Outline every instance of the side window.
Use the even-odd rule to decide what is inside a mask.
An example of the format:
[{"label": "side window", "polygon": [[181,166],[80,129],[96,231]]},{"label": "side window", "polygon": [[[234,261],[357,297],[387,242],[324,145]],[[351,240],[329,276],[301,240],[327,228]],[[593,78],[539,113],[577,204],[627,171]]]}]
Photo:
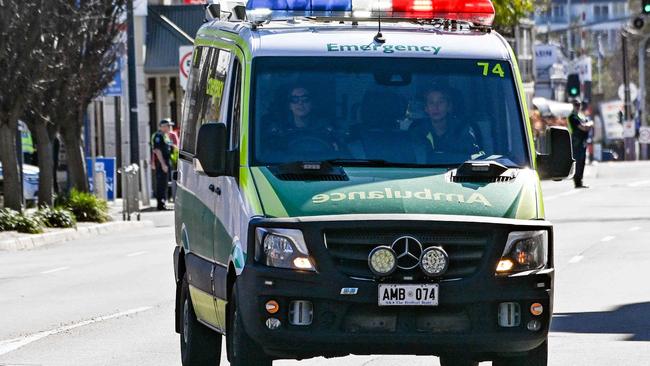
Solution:
[{"label": "side window", "polygon": [[182,138],[181,149],[186,153],[194,154],[196,150],[196,143],[198,128],[201,123],[201,118],[204,114],[207,103],[206,89],[208,81],[208,73],[212,68],[212,62],[214,51],[208,48],[196,48],[193,58],[192,66],[189,77],[187,91],[184,102],[183,111]]},{"label": "side window", "polygon": [[208,75],[206,88],[204,90],[206,98],[206,107],[202,119],[201,124],[217,121],[225,121],[225,109],[222,105],[228,71],[230,65],[231,53],[227,51],[214,49],[213,63]]},{"label": "side window", "polygon": [[194,107],[196,102],[195,99],[196,98],[198,82],[200,78],[200,62],[204,48],[196,47],[193,54],[192,62],[183,103],[182,115],[180,129],[181,127],[181,150],[189,153],[194,154],[195,150],[196,131],[195,130],[197,114]]},{"label": "side window", "polygon": [[230,108],[231,112],[230,116],[230,134],[231,138],[230,145],[231,150],[236,150],[239,146],[240,129],[241,115],[241,90],[242,72],[241,65],[238,59],[234,60],[232,73],[233,72],[232,79],[233,81],[231,90],[232,90],[231,104]]}]

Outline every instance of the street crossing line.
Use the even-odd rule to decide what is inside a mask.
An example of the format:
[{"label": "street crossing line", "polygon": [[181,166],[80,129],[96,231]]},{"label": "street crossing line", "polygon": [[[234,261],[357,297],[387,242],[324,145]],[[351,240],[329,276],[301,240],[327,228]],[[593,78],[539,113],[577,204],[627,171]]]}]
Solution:
[{"label": "street crossing line", "polygon": [[141,251],[137,252],[131,253],[125,256],[130,257],[138,256],[144,254],[148,253],[146,252],[148,251]]},{"label": "street crossing line", "polygon": [[39,273],[44,274],[48,274],[57,272],[66,270],[70,268],[71,267],[58,267],[53,269],[41,272]]},{"label": "street crossing line", "polygon": [[569,263],[574,264],[579,262],[585,257],[581,255],[577,255],[579,256],[574,256],[574,257],[570,259]]},{"label": "street crossing line", "polygon": [[617,237],[613,236],[606,236],[601,239],[601,242],[607,242],[615,239]]},{"label": "street crossing line", "polygon": [[146,311],[152,309],[152,307],[140,307],[137,308],[105,316],[95,318],[70,325],[61,327],[51,330],[37,333],[30,335],[8,340],[0,341],[0,356],[16,350],[24,346],[50,336],[88,325],[137,313]]},{"label": "street crossing line", "polygon": [[650,180],[645,180],[643,181],[639,181],[630,183],[626,186],[631,187],[636,187],[649,186],[650,188]]}]

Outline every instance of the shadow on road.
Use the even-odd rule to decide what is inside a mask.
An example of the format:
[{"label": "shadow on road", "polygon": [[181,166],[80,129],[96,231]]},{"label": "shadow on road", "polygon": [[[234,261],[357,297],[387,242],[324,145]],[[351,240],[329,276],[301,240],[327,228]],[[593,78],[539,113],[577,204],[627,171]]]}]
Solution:
[{"label": "shadow on road", "polygon": [[572,313],[555,313],[552,321],[551,331],[555,332],[605,334],[630,334],[625,340],[632,341],[650,341],[650,302],[639,303],[624,305],[610,311],[598,312]]}]

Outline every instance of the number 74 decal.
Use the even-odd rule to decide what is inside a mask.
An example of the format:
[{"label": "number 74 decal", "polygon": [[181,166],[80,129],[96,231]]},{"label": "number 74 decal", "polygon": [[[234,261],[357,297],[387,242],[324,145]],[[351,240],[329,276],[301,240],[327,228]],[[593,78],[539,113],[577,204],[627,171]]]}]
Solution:
[{"label": "number 74 decal", "polygon": [[487,76],[491,73],[497,75],[502,78],[504,78],[505,74],[503,69],[500,63],[496,63],[492,68],[490,62],[478,62],[477,65],[483,69],[482,72],[483,76]]}]

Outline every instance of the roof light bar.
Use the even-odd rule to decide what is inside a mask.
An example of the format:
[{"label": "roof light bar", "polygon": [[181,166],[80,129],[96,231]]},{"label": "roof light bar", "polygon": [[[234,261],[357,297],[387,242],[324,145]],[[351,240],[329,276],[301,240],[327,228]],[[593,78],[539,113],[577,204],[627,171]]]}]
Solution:
[{"label": "roof light bar", "polygon": [[303,16],[308,17],[338,17],[361,18],[376,18],[380,16],[384,18],[417,19],[444,19],[468,22],[478,25],[491,26],[495,16],[495,10],[490,0],[249,0],[247,6],[247,15],[251,21],[262,21],[274,19],[284,19]]}]

